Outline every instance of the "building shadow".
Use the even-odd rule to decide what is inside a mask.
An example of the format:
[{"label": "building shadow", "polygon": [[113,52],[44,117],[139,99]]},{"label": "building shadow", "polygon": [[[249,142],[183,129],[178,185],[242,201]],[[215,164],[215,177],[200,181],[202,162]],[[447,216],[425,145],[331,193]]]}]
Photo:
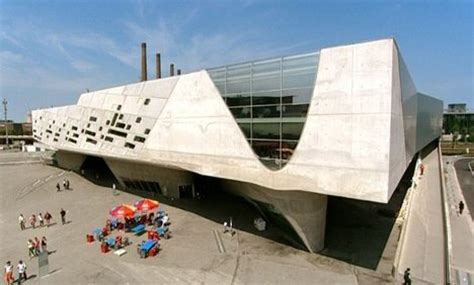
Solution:
[{"label": "building shadow", "polygon": [[333,258],[347,262],[358,266],[376,270],[386,246],[407,191],[411,184],[411,179],[413,175],[416,159],[414,159],[406,171],[397,188],[392,195],[390,201],[386,204],[329,196],[328,201],[327,221],[326,225],[325,248],[320,254]]}]

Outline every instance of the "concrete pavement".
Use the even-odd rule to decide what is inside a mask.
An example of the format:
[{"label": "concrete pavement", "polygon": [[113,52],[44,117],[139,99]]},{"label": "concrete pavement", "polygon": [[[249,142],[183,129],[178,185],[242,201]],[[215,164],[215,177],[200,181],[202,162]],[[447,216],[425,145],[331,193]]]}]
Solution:
[{"label": "concrete pavement", "polygon": [[[452,269],[453,279],[456,283],[454,284],[474,284],[474,225],[472,220],[470,211],[473,208],[466,207],[462,215],[459,214],[458,208],[458,204],[460,200],[466,201],[459,183],[457,173],[454,166],[460,157],[444,157],[446,176],[446,190],[448,195],[449,215],[451,225],[452,249]],[[467,179],[465,177],[461,179]]]},{"label": "concrete pavement", "polygon": [[409,213],[402,250],[400,255],[399,270],[399,274],[402,275],[405,268],[411,268],[411,272],[413,279],[420,283],[444,284],[444,234],[443,225],[441,187],[438,156],[438,151],[435,149],[421,160],[425,167],[424,174],[420,176],[416,183],[417,185],[415,189],[410,190],[412,195],[408,211]]}]

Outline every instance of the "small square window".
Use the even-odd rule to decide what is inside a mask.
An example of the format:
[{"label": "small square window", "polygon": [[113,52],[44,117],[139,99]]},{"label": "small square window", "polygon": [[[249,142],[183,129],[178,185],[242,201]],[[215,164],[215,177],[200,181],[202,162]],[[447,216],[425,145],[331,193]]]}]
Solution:
[{"label": "small square window", "polygon": [[123,119],[124,115],[122,114],[120,114],[118,119],[120,120]]},{"label": "small square window", "polygon": [[63,127],[67,126],[65,125],[67,124],[63,123]]},{"label": "small square window", "polygon": [[88,129],[90,127],[90,123],[88,123],[87,126]]},{"label": "small square window", "polygon": [[136,123],[140,123],[142,119],[141,117],[137,117],[136,119]]},{"label": "small square window", "polygon": [[130,130],[131,129],[131,125],[127,125],[126,128],[126,130]]},{"label": "small square window", "polygon": [[120,112],[122,105],[118,105],[117,108],[118,112],[119,110]]},{"label": "small square window", "polygon": [[150,99],[149,98],[145,99],[144,104],[144,105],[148,105],[150,103]]},{"label": "small square window", "polygon": [[149,129],[145,129],[145,132],[144,132],[147,136],[149,134],[151,130]]},{"label": "small square window", "polygon": [[107,120],[106,123],[106,125],[109,125],[110,124],[110,120]]},{"label": "small square window", "polygon": [[99,127],[99,131],[102,131],[103,127],[101,127],[103,126]]}]

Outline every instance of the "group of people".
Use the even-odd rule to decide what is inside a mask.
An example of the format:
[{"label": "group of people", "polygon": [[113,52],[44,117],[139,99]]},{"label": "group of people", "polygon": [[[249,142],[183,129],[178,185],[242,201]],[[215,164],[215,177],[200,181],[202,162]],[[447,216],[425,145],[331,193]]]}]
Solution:
[{"label": "group of people", "polygon": [[47,248],[47,240],[45,236],[44,235],[40,241],[37,236],[33,240],[31,239],[29,239],[27,243],[28,251],[28,252],[30,259],[37,256],[42,252],[44,252],[48,253]]},{"label": "group of people", "polygon": [[[7,261],[6,266],[5,264],[4,269],[5,281],[6,281],[8,285],[12,284],[14,282],[13,271],[14,270],[13,266],[10,261]],[[26,271],[27,267],[25,263],[21,260],[19,260],[19,262],[17,266],[18,278],[18,284],[20,284],[23,279],[27,281],[27,275]]]},{"label": "group of people", "polygon": [[[68,179],[64,179],[62,182],[62,183],[64,190],[69,190],[70,188],[70,183]],[[56,185],[57,192],[61,191],[61,187],[59,181]]]},{"label": "group of people", "polygon": [[[47,210],[44,214],[40,213],[37,215],[33,214],[29,217],[28,221],[31,226],[31,228],[35,229],[37,227],[42,227],[46,225],[48,228],[51,224],[52,216]],[[18,218],[19,226],[22,231],[26,229],[26,218],[22,215],[24,214],[20,214]],[[62,207],[60,211],[61,220],[63,225],[66,223],[66,212]]]},{"label": "group of people", "polygon": [[[47,210],[44,214],[40,213],[36,216],[37,215],[33,214],[28,219],[31,226],[34,230],[37,227],[43,227],[46,221],[46,226],[49,227],[51,222],[52,216]],[[21,230],[25,230],[26,228],[26,220],[22,213],[18,218],[19,225]]]}]

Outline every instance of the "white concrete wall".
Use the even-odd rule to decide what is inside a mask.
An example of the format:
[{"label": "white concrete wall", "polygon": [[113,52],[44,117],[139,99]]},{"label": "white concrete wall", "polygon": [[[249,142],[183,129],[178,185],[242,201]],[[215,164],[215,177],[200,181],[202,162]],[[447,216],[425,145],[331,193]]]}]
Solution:
[{"label": "white concrete wall", "polygon": [[[316,83],[307,119],[300,141],[289,163],[282,170],[272,171],[262,165],[247,142],[244,136],[206,71],[201,71],[171,78],[149,81],[83,94],[77,105],[33,111],[35,137],[45,143],[61,149],[107,157],[132,160],[185,170],[205,175],[246,182],[277,190],[297,190],[381,202],[387,202],[416,150],[416,134],[421,132],[417,130],[416,115],[411,108],[411,81],[407,84],[400,79],[401,73],[397,48],[393,39],[322,49]],[[104,125],[107,120],[111,121],[115,114],[123,114],[122,123],[131,126],[129,130],[113,128],[127,133],[126,138],[114,136],[114,142],[103,140],[110,126]],[[78,127],[77,143],[68,142],[63,139],[72,135],[70,128],[73,124]],[[97,144],[91,144],[81,129],[88,129],[96,132]],[[136,136],[146,137],[145,143],[134,142]],[[97,122],[89,122],[90,115],[98,117]],[[124,147],[125,143],[134,143],[134,149]],[[437,115],[437,111],[427,112],[428,117]],[[50,124],[53,135],[45,133]],[[58,141],[54,141],[55,133],[60,133]],[[138,117],[142,118],[142,123],[135,123]],[[151,103],[143,105],[147,97]],[[436,135],[436,129],[428,135]],[[146,128],[151,130],[149,134],[145,134]]]}]

